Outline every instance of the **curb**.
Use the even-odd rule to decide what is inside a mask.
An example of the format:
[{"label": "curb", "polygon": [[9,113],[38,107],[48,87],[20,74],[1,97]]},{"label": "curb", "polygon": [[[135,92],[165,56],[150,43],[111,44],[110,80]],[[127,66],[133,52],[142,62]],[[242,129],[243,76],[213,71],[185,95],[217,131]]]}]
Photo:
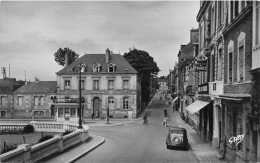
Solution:
[{"label": "curb", "polygon": [[105,139],[103,137],[99,136],[96,137],[101,137],[101,140],[98,144],[94,145],[87,150],[80,154],[76,156],[67,162],[65,163],[71,163],[76,161],[82,157],[83,156],[92,151],[99,146],[105,142]]}]

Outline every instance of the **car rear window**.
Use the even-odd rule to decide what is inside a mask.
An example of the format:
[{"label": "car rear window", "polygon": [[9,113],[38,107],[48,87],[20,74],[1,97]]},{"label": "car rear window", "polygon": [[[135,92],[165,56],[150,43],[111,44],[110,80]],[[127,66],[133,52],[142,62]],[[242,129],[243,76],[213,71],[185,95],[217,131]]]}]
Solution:
[{"label": "car rear window", "polygon": [[170,133],[175,134],[183,134],[183,131],[181,130],[170,130]]}]

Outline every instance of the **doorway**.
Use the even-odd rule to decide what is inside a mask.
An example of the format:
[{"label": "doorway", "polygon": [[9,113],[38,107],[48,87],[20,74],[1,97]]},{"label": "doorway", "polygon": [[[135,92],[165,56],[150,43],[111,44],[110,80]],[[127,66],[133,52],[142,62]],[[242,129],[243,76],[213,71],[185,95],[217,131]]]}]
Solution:
[{"label": "doorway", "polygon": [[99,114],[100,110],[100,99],[97,97],[96,96],[93,100],[93,107],[94,117],[99,118],[100,112]]}]

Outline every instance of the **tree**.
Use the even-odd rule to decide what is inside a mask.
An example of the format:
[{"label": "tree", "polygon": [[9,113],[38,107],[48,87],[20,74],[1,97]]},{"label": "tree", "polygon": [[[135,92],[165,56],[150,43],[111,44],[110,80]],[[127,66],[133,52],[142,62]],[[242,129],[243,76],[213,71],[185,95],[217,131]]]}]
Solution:
[{"label": "tree", "polygon": [[53,54],[55,58],[55,61],[60,65],[64,66],[65,62],[65,55],[66,53],[70,54],[67,56],[69,56],[68,60],[69,58],[69,64],[73,62],[79,58],[79,54],[76,53],[72,50],[68,48],[63,48],[65,49],[59,48],[55,54]]},{"label": "tree", "polygon": [[127,53],[124,53],[123,57],[129,62],[131,66],[135,68],[135,69],[138,73],[139,78],[141,79],[142,97],[143,101],[147,103],[150,99],[151,88],[150,87],[151,77],[153,77],[157,76],[158,72],[160,71],[158,67],[157,68],[157,64],[149,54],[148,52],[140,50],[133,48]]}]

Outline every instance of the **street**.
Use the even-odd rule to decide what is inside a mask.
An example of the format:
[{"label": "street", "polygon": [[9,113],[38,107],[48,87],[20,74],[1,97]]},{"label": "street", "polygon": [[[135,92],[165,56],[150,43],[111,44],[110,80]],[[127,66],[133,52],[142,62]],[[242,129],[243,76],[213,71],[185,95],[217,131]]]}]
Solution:
[{"label": "street", "polygon": [[[187,151],[178,149],[166,149],[166,136],[169,128],[163,126],[162,122],[164,115],[163,110],[165,107],[165,100],[160,100],[158,96],[163,96],[158,94],[157,94],[153,103],[150,108],[148,112],[148,125],[143,125],[141,120],[136,121],[132,123],[121,126],[111,127],[91,127],[90,132],[94,134],[99,135],[105,138],[105,143],[91,152],[81,158],[76,162],[199,162],[190,150]],[[168,107],[167,110],[168,112],[169,122],[172,127],[178,125],[175,120],[172,114],[172,108]]]}]

